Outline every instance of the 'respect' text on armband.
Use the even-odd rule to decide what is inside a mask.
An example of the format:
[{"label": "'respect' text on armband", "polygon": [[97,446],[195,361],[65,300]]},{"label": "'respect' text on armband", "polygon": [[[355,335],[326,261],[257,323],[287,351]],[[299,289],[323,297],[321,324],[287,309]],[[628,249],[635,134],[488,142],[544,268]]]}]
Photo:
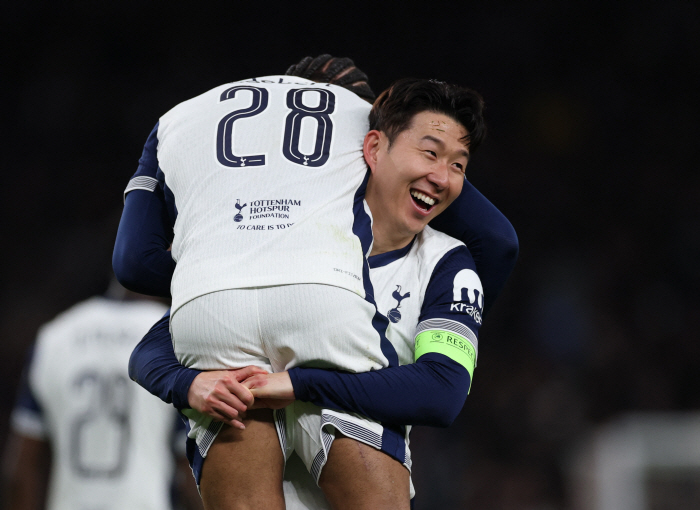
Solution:
[{"label": "'respect' text on armband", "polygon": [[473,379],[473,374],[476,363],[476,351],[472,343],[464,337],[458,334],[449,331],[439,330],[428,330],[422,332],[416,336],[415,343],[415,361],[424,354],[429,353],[436,353],[443,354],[466,368],[470,376],[470,380]]}]

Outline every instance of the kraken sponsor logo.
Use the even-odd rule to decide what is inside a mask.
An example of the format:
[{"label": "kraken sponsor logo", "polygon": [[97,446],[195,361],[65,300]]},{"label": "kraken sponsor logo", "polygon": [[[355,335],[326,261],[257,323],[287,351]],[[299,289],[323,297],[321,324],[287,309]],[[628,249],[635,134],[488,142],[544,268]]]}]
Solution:
[{"label": "kraken sponsor logo", "polygon": [[[473,317],[478,324],[482,324],[482,319],[481,315],[483,311],[484,297],[483,289],[479,278],[475,272],[469,269],[463,269],[456,274],[453,283],[453,302],[450,307],[450,311],[454,311],[467,314]],[[469,304],[465,303],[462,297],[465,289],[467,290],[467,298]]]}]

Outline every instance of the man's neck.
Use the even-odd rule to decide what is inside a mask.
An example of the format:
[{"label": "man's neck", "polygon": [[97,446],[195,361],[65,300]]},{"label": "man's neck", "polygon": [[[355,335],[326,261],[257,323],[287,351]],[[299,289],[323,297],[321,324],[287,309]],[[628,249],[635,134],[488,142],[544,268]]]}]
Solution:
[{"label": "man's neck", "polygon": [[383,224],[381,218],[373,217],[373,223],[372,227],[374,240],[370,256],[373,256],[403,248],[410,244],[415,236],[411,235],[405,236],[397,235],[390,225]]}]

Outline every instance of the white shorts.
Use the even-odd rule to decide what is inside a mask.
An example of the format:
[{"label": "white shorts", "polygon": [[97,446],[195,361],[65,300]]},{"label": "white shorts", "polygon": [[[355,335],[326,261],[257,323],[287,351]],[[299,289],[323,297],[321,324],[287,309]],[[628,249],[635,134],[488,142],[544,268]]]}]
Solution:
[{"label": "white shorts", "polygon": [[203,370],[228,369],[254,365],[276,372],[283,371],[296,366],[339,369],[354,372],[362,372],[388,367],[388,361],[382,350],[383,333],[378,332],[373,323],[377,313],[375,305],[356,294],[340,287],[318,284],[297,284],[280,286],[225,290],[204,295],[186,303],[170,318],[170,328],[175,353],[180,363],[188,367]]},{"label": "white shorts", "polygon": [[286,460],[283,484],[285,503],[286,510],[332,510],[322,491],[317,485],[301,460],[294,452],[290,458]]},{"label": "white shorts", "polygon": [[[283,409],[275,410],[274,415],[280,444],[288,462],[294,453],[299,457],[316,485],[326,462],[337,431],[348,437],[373,447],[389,455],[403,464],[411,472],[411,462],[409,440],[410,426],[401,431],[402,436],[398,436],[398,431],[387,430],[381,423],[357,414],[321,408],[313,404],[299,401],[295,402]],[[295,480],[285,475],[285,493],[290,492],[294,487]],[[310,489],[304,496],[308,499],[315,495]],[[411,480],[410,497],[414,497],[414,488]],[[301,476],[291,472],[290,475]]]},{"label": "white shorts", "polygon": [[[182,365],[201,370],[215,370],[237,368],[254,365],[276,373],[298,366],[337,369],[353,372],[363,372],[388,366],[389,362],[382,349],[387,347],[386,333],[375,328],[389,325],[386,319],[381,320],[375,306],[358,295],[343,288],[319,284],[298,284],[290,285],[226,290],[203,295],[183,305],[170,319],[170,328],[175,354]],[[188,437],[195,443],[192,464],[197,480],[197,473],[222,424],[191,409],[182,412],[188,419]]]}]

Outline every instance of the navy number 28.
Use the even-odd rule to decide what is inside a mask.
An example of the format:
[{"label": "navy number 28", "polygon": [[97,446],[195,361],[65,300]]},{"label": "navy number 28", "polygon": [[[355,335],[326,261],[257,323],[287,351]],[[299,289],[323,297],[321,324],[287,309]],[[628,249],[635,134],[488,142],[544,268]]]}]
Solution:
[{"label": "navy number 28", "polygon": [[[290,112],[286,118],[282,152],[285,158],[294,163],[305,166],[318,167],[322,166],[328,161],[333,129],[333,124],[330,116],[335,108],[335,95],[327,89],[304,88],[288,90],[286,102]],[[223,166],[232,167],[263,166],[266,162],[265,155],[237,155],[233,153],[233,123],[240,119],[257,115],[263,112],[268,106],[269,93],[266,89],[245,85],[228,88],[220,95],[220,101],[231,99],[241,90],[252,91],[252,101],[250,106],[229,113],[220,120],[217,132],[217,159]],[[302,123],[305,117],[315,118],[317,125],[314,148],[311,154],[303,154],[299,147]],[[308,92],[316,92],[320,94],[319,105],[312,107],[304,104],[304,95]]]}]

